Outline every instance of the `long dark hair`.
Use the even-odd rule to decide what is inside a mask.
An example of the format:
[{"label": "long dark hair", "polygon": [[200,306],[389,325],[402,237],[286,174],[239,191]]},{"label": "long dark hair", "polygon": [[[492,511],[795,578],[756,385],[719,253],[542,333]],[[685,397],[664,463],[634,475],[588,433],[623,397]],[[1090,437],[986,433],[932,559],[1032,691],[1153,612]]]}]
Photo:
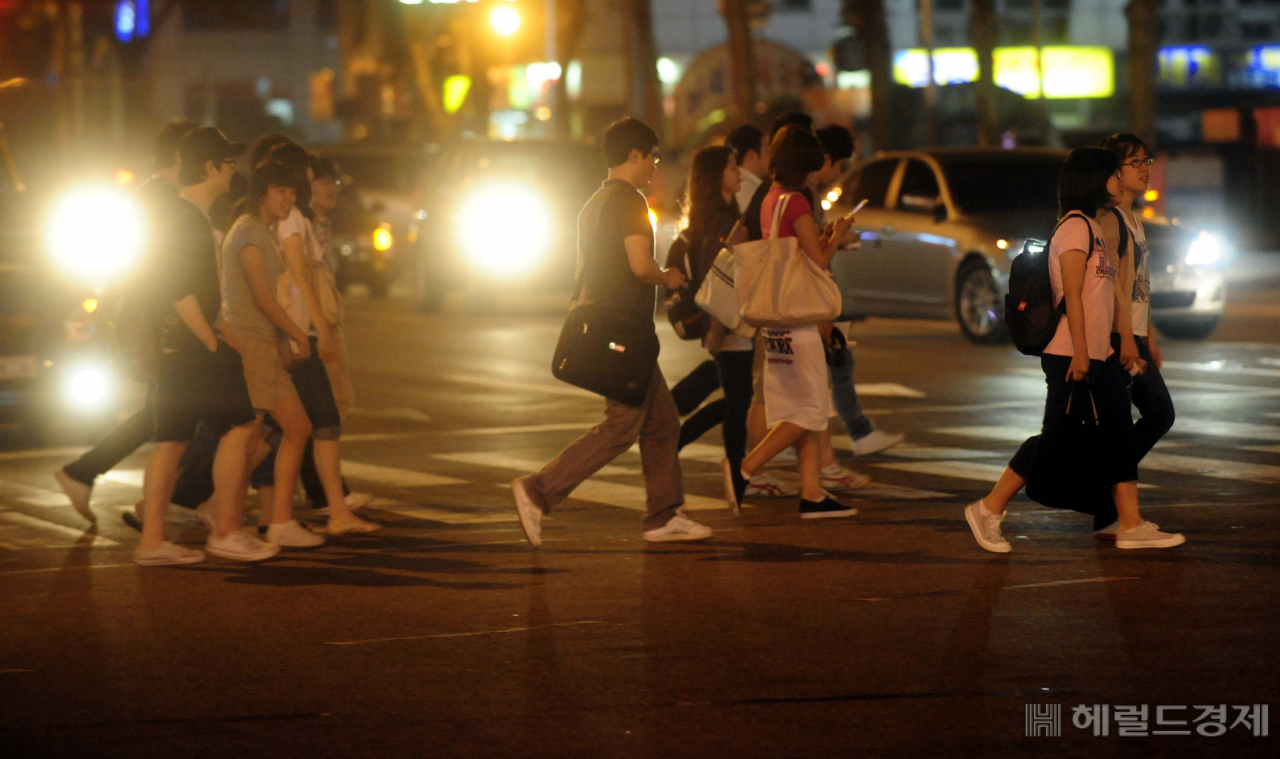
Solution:
[{"label": "long dark hair", "polygon": [[1068,155],[1061,168],[1058,180],[1059,218],[1077,210],[1091,219],[1099,210],[1111,204],[1111,196],[1107,188],[1108,179],[1120,170],[1121,161],[1114,153],[1100,148],[1087,147],[1074,150]]},{"label": "long dark hair", "polygon": [[293,143],[279,144],[268,153],[268,160],[283,163],[293,175],[297,200],[296,207],[308,219],[313,219],[313,212],[310,206],[311,188],[307,173],[310,166],[312,156],[302,147]]},{"label": "long dark hair", "polygon": [[726,203],[722,193],[723,176],[734,157],[734,150],[727,146],[709,146],[698,150],[693,157],[687,189],[685,204],[690,238],[697,239],[711,233],[719,233],[713,226],[720,219],[737,219],[741,215],[736,199],[731,199]]},{"label": "long dark hair", "polygon": [[773,152],[770,164],[773,180],[786,190],[792,192],[802,191],[810,174],[823,168],[825,157],[821,144],[814,134],[795,125],[784,126],[776,135],[772,143]]}]

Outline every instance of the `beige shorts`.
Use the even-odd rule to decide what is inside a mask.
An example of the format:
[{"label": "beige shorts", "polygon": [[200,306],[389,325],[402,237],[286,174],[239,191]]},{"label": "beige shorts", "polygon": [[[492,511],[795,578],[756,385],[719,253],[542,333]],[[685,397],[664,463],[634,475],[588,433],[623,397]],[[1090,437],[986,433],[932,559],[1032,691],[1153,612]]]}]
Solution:
[{"label": "beige shorts", "polygon": [[247,335],[240,337],[242,348],[242,358],[246,382],[253,407],[258,411],[273,411],[279,400],[290,396],[297,397],[297,392],[283,361],[278,343]]}]

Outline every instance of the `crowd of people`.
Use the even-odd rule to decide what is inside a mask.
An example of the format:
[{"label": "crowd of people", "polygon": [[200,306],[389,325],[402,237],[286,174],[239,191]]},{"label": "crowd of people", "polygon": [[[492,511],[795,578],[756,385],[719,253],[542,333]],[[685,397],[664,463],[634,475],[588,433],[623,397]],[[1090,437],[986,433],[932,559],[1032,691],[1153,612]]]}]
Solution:
[{"label": "crowd of people", "polygon": [[[94,481],[149,440],[154,442],[143,476],[143,499],[125,521],[142,532],[134,559],[143,566],[202,562],[206,553],[234,560],[259,562],[286,548],[315,547],[326,540],[293,517],[294,494],[300,477],[312,502],[327,516],[326,532],[332,536],[380,529],[352,513],[371,499],[348,490],[339,472],[342,417],[352,404],[352,384],[341,329],[344,307],[332,275],[329,213],[334,208],[339,179],[337,167],[278,134],[259,138],[249,155],[250,172],[246,178],[235,171],[247,146],[229,141],[218,129],[178,121],[164,127],[156,143],[156,172],[138,192],[153,233],[140,273],[118,287],[113,300],[144,302],[153,368],[146,405],[88,452],[54,474],[75,509],[92,521],[97,519],[89,505]],[[166,540],[164,528],[171,502],[192,509],[210,530],[203,552]],[[260,508],[258,533],[241,529],[249,485],[256,489]]]},{"label": "crowd of people", "polygon": [[[180,122],[165,127],[157,143],[157,172],[139,192],[157,233],[145,275],[131,286],[152,302],[157,356],[147,405],[91,450],[54,474],[76,509],[90,520],[93,481],[150,439],[155,441],[145,470],[143,500],[127,520],[143,533],[134,557],[142,566],[201,562],[206,553],[166,541],[163,527],[170,503],[194,510],[210,529],[205,552],[250,562],[325,541],[292,515],[300,477],[309,499],[327,515],[329,536],[379,528],[353,514],[369,497],[350,492],[339,473],[342,420],[352,404],[352,385],[342,331],[343,299],[333,282],[328,217],[338,192],[338,167],[280,135],[262,137],[249,152],[247,178],[235,171],[246,146],[230,142],[216,129]],[[858,510],[837,497],[870,485],[871,478],[838,463],[829,426],[833,407],[849,433],[853,455],[873,454],[900,443],[904,436],[875,429],[858,402],[848,323],[819,323],[745,331],[706,318],[698,334],[709,358],[671,388],[656,365],[641,406],[607,401],[604,419],[535,473],[512,481],[520,527],[533,547],[541,545],[541,520],[577,487],[638,441],[647,500],[642,536],[649,542],[704,540],[713,530],[687,516],[679,451],[719,424],[723,428],[725,503],[736,517],[746,498],[796,497],[802,519],[848,518]],[[1095,535],[1125,548],[1170,547],[1186,540],[1140,517],[1136,465],[1172,425],[1174,410],[1159,370],[1162,358],[1149,322],[1149,258],[1141,223],[1131,206],[1149,182],[1150,150],[1134,135],[1115,135],[1099,147],[1073,151],[1059,178],[1060,220],[1046,251],[1055,302],[1063,314],[1041,361],[1048,385],[1043,431],[1022,446],[990,494],[966,507],[964,515],[982,549],[1009,552],[999,527],[1008,503],[1036,472],[1051,471],[1101,483],[1099,502],[1072,506],[1095,516]],[[765,132],[746,124],[693,155],[687,185],[684,228],[660,266],[645,194],[659,162],[659,138],[649,126],[629,117],[611,125],[601,141],[609,177],[586,204],[578,220],[578,302],[606,303],[638,322],[653,324],[660,288],[670,303],[692,298],[722,248],[753,240],[794,238],[798,253],[826,270],[838,250],[859,244],[849,216],[827,222],[816,192],[844,174],[856,150],[852,133],[837,125],[817,129],[805,113],[787,113]],[[1102,446],[1079,451],[1060,443],[1077,385],[1088,385]],[[765,473],[766,464],[794,459],[801,484],[797,491]],[[259,533],[241,529],[250,484],[260,502]],[[719,388],[724,398],[704,403]],[[1132,423],[1133,403],[1143,416]]]}]

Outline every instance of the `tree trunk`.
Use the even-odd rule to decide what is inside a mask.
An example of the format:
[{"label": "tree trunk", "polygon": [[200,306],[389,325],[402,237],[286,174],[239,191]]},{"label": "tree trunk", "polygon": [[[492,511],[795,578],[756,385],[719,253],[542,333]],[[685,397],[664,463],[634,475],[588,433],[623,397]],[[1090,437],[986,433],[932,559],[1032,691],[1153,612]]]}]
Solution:
[{"label": "tree trunk", "polygon": [[1130,129],[1149,144],[1154,145],[1156,136],[1155,125],[1155,80],[1157,37],[1155,6],[1157,0],[1131,0],[1126,9],[1128,27],[1130,110]]},{"label": "tree trunk", "polygon": [[629,8],[631,41],[628,61],[631,68],[630,79],[633,89],[633,107],[637,112],[636,116],[655,130],[661,138],[665,133],[660,84],[657,73],[657,58],[651,10],[651,0],[627,0]]},{"label": "tree trunk", "polygon": [[996,40],[995,17],[995,0],[972,0],[971,4],[972,38],[977,55],[979,72],[976,90],[977,122],[977,145],[985,147],[997,144],[997,117],[995,105],[993,54]]},{"label": "tree trunk", "polygon": [[883,0],[843,0],[842,14],[846,25],[852,28],[865,47],[870,76],[871,102],[871,134],[874,150],[887,150],[893,147],[894,124],[891,103],[892,74],[891,55]]},{"label": "tree trunk", "polygon": [[568,95],[568,73],[571,62],[576,58],[586,24],[586,15],[585,0],[556,0],[554,6],[556,17],[555,21],[556,59],[560,66],[561,76],[553,91],[553,111],[556,134],[563,137],[571,136],[573,129],[573,107]]},{"label": "tree trunk", "polygon": [[756,83],[754,50],[747,7],[747,0],[723,0],[721,8],[728,31],[733,98],[736,119],[740,122],[749,122],[755,117],[756,97]]}]

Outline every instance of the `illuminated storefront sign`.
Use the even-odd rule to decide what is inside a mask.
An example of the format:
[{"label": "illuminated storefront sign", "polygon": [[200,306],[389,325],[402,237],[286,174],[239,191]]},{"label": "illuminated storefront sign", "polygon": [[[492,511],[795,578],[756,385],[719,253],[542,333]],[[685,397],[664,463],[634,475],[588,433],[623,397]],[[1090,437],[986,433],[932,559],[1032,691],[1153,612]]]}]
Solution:
[{"label": "illuminated storefront sign", "polygon": [[1158,79],[1161,85],[1176,88],[1189,88],[1221,85],[1223,72],[1221,57],[1204,46],[1172,46],[1160,48],[1157,54],[1158,68]]},{"label": "illuminated storefront sign", "polygon": [[[1105,98],[1114,95],[1114,60],[1112,51],[1106,47],[1050,46],[1042,48],[1044,94],[1049,98]],[[1030,98],[1039,98],[1040,90],[1036,51],[1034,47],[1005,47],[995,49],[993,54],[994,78],[996,85]],[[977,80],[978,68],[976,52],[971,48],[940,48],[934,50],[934,81],[940,85],[973,82]],[[928,77],[928,59],[923,49],[907,49],[894,54],[894,79],[900,83],[915,87],[923,87]]]}]

